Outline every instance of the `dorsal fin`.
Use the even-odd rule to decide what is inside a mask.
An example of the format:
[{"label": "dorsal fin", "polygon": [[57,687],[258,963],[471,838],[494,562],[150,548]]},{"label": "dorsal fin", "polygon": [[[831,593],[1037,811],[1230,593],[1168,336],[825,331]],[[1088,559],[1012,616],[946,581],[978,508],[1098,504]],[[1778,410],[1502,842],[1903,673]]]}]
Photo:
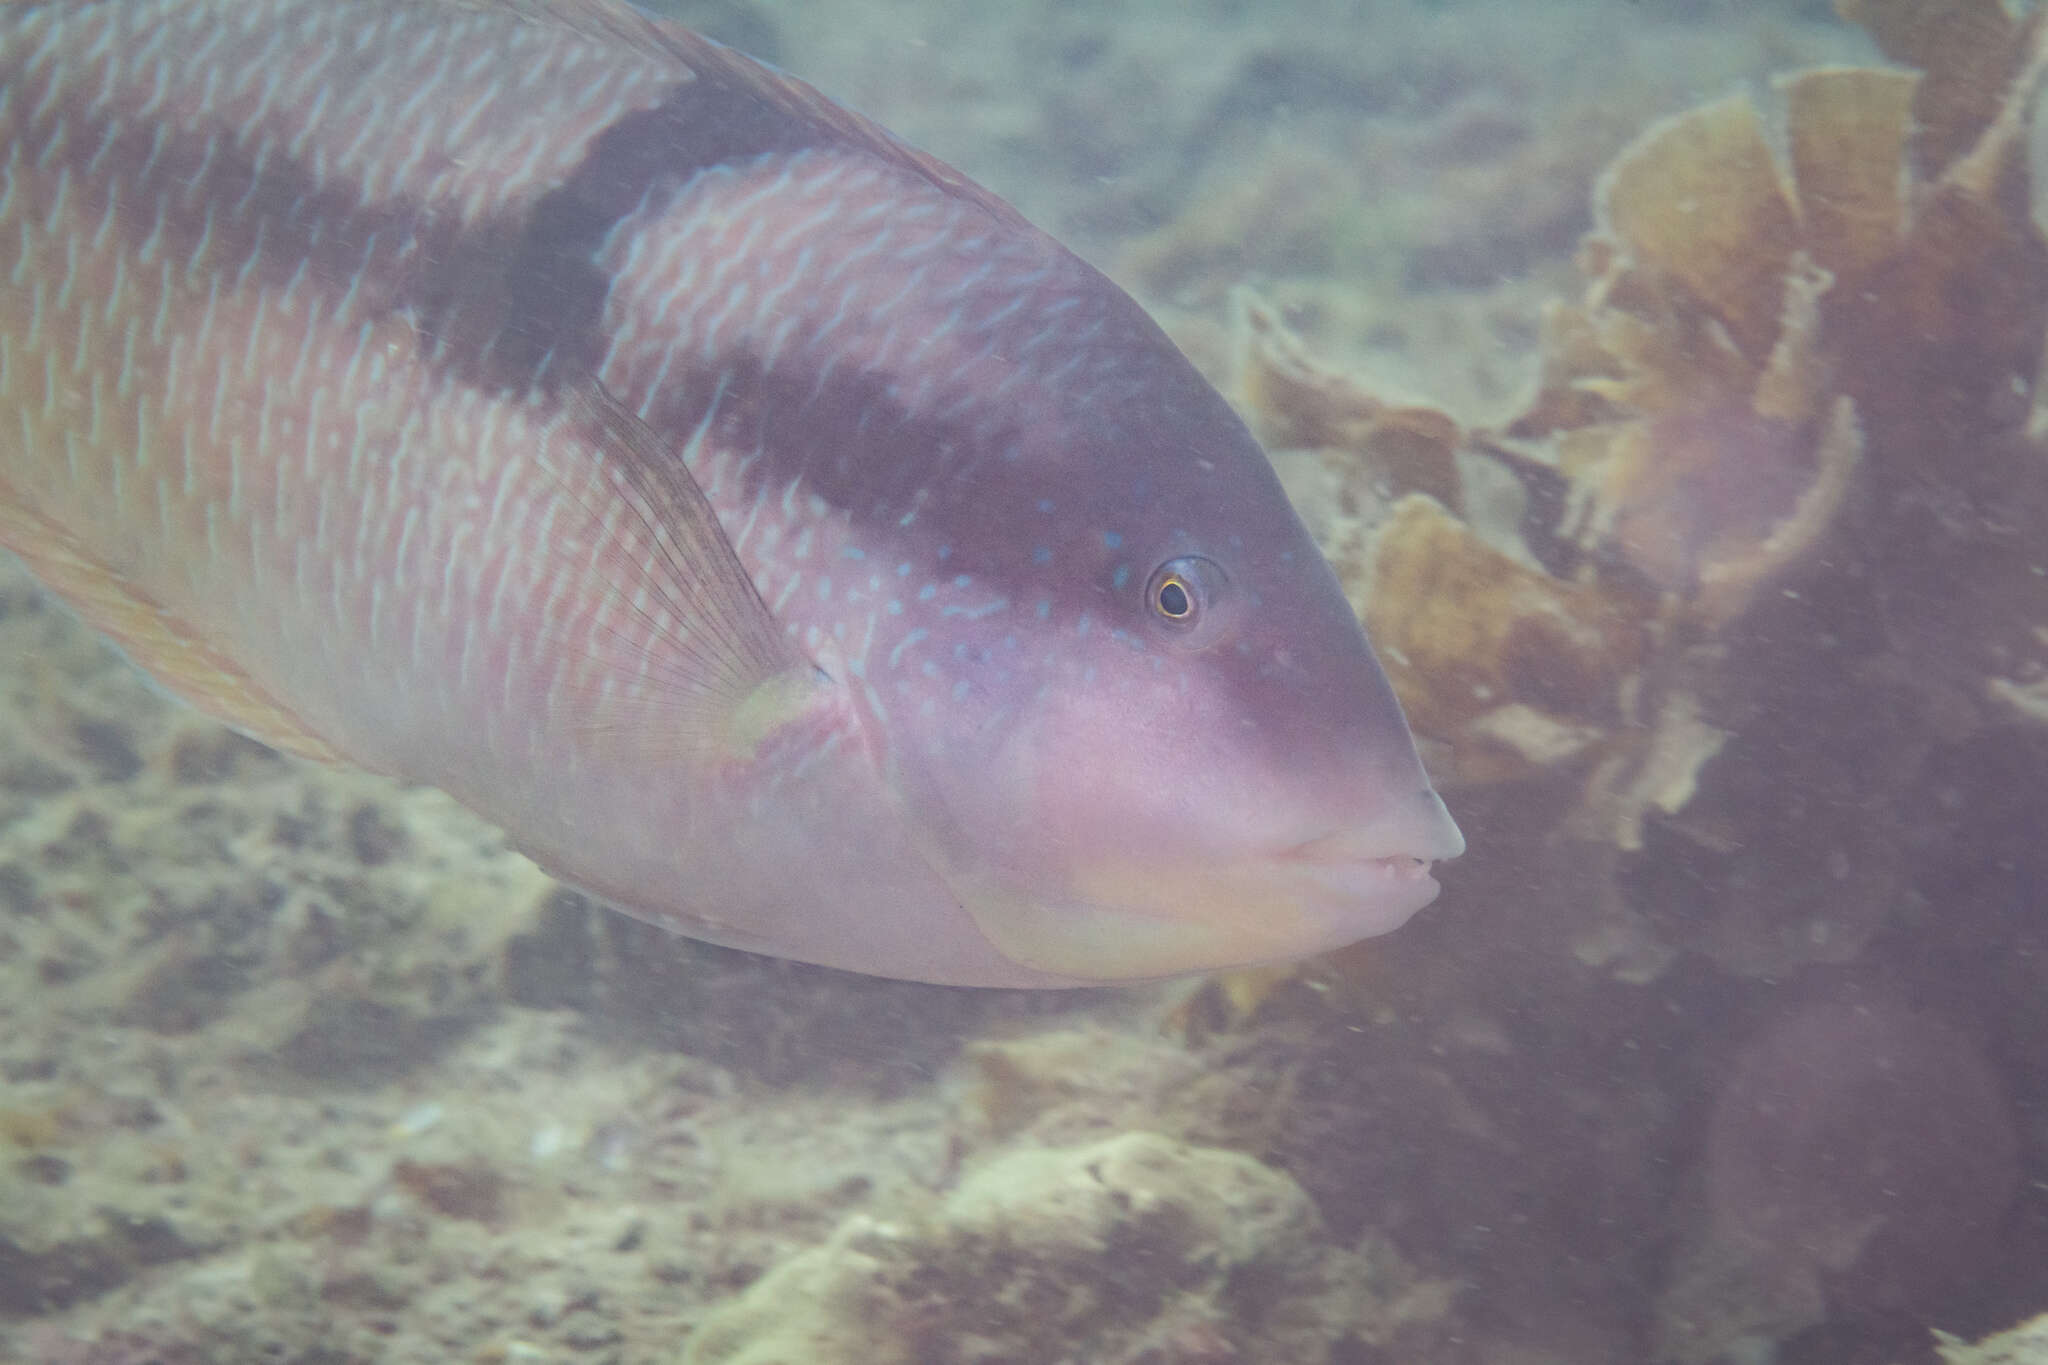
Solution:
[{"label": "dorsal fin", "polygon": [[654,17],[621,0],[445,0],[462,8],[508,12],[528,22],[562,28],[591,38],[664,54],[698,76],[759,99],[789,118],[816,131],[820,142],[855,149],[913,173],[949,194],[970,202],[1005,224],[1037,231],[1013,206],[937,158],[912,147],[873,120],[828,97],[804,81],[673,22]]}]

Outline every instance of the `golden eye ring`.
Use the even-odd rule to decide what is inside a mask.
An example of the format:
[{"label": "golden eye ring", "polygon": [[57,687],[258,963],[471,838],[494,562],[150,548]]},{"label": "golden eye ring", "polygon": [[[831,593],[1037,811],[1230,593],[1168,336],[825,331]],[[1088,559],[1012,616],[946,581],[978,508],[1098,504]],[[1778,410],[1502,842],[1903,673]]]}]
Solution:
[{"label": "golden eye ring", "polygon": [[1195,589],[1182,575],[1169,571],[1161,576],[1153,586],[1151,600],[1154,610],[1165,619],[1178,623],[1186,621],[1195,611]]},{"label": "golden eye ring", "polygon": [[1213,615],[1220,599],[1227,596],[1227,577],[1219,565],[1204,556],[1182,555],[1159,564],[1148,579],[1145,600],[1155,620],[1184,640],[1192,634],[1200,634]]},{"label": "golden eye ring", "polygon": [[1229,576],[1217,561],[1199,554],[1181,554],[1157,565],[1148,578],[1144,599],[1153,636],[1177,650],[1207,650],[1234,636],[1243,623],[1243,596],[1233,591]]}]

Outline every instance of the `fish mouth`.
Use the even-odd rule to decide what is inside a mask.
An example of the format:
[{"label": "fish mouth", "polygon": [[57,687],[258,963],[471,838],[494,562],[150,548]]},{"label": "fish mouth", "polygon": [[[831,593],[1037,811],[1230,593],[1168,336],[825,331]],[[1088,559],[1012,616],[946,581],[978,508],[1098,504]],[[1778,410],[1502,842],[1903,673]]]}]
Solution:
[{"label": "fish mouth", "polygon": [[1390,873],[1425,876],[1435,861],[1446,861],[1460,856],[1466,849],[1465,838],[1433,789],[1425,787],[1403,813],[1352,827],[1330,829],[1283,849],[1278,860],[1316,866],[1378,865]]},{"label": "fish mouth", "polygon": [[1436,859],[1408,854],[1395,854],[1348,858],[1300,854],[1291,850],[1275,860],[1276,866],[1337,893],[1351,887],[1360,890],[1407,884],[1435,884],[1432,874]]},{"label": "fish mouth", "polygon": [[1432,875],[1435,862],[1458,858],[1465,850],[1465,839],[1433,789],[1425,788],[1403,814],[1358,826],[1329,830],[1283,849],[1272,861],[1279,878],[1293,883],[1314,917],[1341,928],[1351,940],[1391,931],[1436,897],[1441,888]]},{"label": "fish mouth", "polygon": [[1072,980],[1100,982],[1141,980],[1301,958],[1396,929],[1435,898],[1441,888],[1431,874],[1435,861],[1463,852],[1463,837],[1431,791],[1408,818],[1322,833],[1274,852],[1234,858],[1142,861],[1112,856],[1072,866],[1064,893],[1042,899],[992,881],[957,886],[962,902],[997,949],[1018,965]]},{"label": "fish mouth", "polygon": [[[1368,926],[1352,936],[1361,937],[1392,930],[1439,893],[1440,887],[1432,874],[1437,859],[1406,853],[1356,855],[1318,841],[1287,851],[1271,861],[1275,882],[1296,884],[1304,901],[1318,905],[1322,916],[1341,921],[1351,920]],[[1362,921],[1345,912],[1346,907],[1376,906]]]},{"label": "fish mouth", "polygon": [[1372,855],[1348,854],[1327,846],[1304,850],[1291,850],[1269,863],[1274,884],[1291,890],[1290,900],[1302,907],[1310,920],[1329,929],[1331,941],[1320,946],[1331,947],[1396,929],[1436,897],[1441,888],[1432,874],[1436,859],[1403,852]]},{"label": "fish mouth", "polygon": [[1075,886],[1067,897],[1042,898],[987,884],[962,889],[961,902],[1000,953],[1019,965],[1074,981],[1102,983],[1143,980],[1300,959],[1398,928],[1439,894],[1429,861],[1408,854],[1333,862],[1266,856],[1182,866],[1101,862],[1075,869]]}]

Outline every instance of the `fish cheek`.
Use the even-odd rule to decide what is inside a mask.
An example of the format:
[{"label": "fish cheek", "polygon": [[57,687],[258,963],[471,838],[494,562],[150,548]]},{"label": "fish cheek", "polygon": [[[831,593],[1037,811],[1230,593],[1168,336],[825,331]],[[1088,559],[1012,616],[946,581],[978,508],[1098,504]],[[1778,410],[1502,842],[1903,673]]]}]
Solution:
[{"label": "fish cheek", "polygon": [[1147,979],[1282,957],[1325,944],[1329,931],[1235,848],[1219,848],[1203,817],[1224,795],[1213,788],[1199,756],[1189,757],[1178,718],[1159,712],[1179,697],[1178,691],[1100,686],[1057,692],[1006,732],[1001,743],[963,754],[928,736],[916,749],[927,767],[905,777],[905,791],[932,869],[995,950],[1020,967],[1069,979],[1102,982]]},{"label": "fish cheek", "polygon": [[1100,680],[1096,684],[1053,689],[1002,732],[1000,742],[951,763],[949,808],[941,817],[950,823],[951,867],[986,883],[998,882],[1014,894],[1065,902],[1082,896],[1082,870],[1108,857],[1151,857],[1175,834],[1180,775],[1160,759],[1158,739],[1143,719],[1152,708]]}]

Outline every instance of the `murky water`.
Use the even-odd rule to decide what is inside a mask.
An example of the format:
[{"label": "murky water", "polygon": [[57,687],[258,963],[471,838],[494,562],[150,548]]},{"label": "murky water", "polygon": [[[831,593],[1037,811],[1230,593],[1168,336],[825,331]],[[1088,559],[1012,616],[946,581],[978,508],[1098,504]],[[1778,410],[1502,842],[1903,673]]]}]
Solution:
[{"label": "murky water", "polygon": [[1130,290],[1251,421],[1373,636],[1470,851],[1439,871],[1443,896],[1402,931],[1300,965],[1119,990],[1008,992],[917,986],[751,957],[670,937],[557,885],[444,795],[276,755],[166,698],[11,560],[0,568],[0,1359],[72,1365],[389,1361],[1103,1365],[2026,1360],[1962,1346],[2048,1311],[2047,1015],[2048,465],[2036,385],[2048,322],[2048,246],[2030,212],[2034,32],[1989,3],[1755,4],[1272,3],[983,6],[766,1],[679,6],[678,15],[819,85],[998,191]]}]

